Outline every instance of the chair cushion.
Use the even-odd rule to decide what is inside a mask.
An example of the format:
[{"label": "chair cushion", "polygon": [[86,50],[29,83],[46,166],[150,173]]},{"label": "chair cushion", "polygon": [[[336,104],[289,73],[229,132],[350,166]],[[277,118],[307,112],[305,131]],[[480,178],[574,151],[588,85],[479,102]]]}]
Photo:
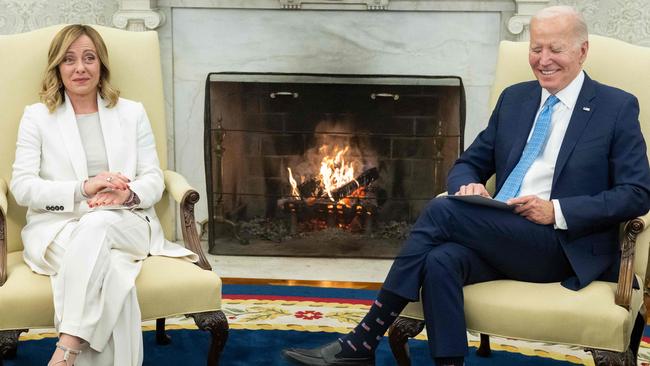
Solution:
[{"label": "chair cushion", "polygon": [[[202,269],[194,264],[181,259],[158,256],[151,256],[145,260],[142,270],[136,281],[138,295],[143,321],[176,315],[219,310],[221,306],[221,280],[216,273]],[[54,313],[50,281],[49,277],[33,273],[23,260],[21,251],[8,254],[8,280],[0,289],[0,323],[4,329],[53,328]]]},{"label": "chair cushion", "polygon": [[[559,283],[539,284],[508,280],[499,280],[471,285],[464,287],[465,314],[468,329],[486,334],[534,341],[566,344],[621,352],[627,349],[635,318],[641,306],[643,296],[641,290],[633,290],[630,312],[614,303],[616,283],[596,281],[579,291],[573,291],[562,287]],[[410,303],[400,316],[423,320],[421,303]]]},{"label": "chair cushion", "polygon": [[4,329],[48,328],[53,327],[54,316],[51,287],[49,277],[36,274],[32,272],[22,259],[22,251],[8,253],[7,272],[7,281],[0,289],[0,323]]},{"label": "chair cushion", "polygon": [[222,285],[221,280],[216,273],[202,269],[195,264],[182,259],[159,256],[151,256],[145,260],[141,272],[136,281],[139,302],[141,307],[143,321],[147,320],[176,315],[221,310],[221,291]]}]

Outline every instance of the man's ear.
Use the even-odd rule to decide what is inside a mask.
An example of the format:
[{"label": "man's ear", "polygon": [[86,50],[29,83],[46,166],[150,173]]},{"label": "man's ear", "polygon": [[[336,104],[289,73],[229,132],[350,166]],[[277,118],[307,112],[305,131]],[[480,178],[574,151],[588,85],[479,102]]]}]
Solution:
[{"label": "man's ear", "polygon": [[582,43],[580,47],[580,64],[582,65],[586,59],[588,52],[589,47],[589,43],[590,42],[586,41]]}]

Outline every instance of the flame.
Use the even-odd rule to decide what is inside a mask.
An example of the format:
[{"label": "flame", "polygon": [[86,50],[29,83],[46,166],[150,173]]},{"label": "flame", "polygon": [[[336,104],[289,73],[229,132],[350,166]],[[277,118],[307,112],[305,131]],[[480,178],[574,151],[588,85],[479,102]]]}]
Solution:
[{"label": "flame", "polygon": [[[293,169],[287,167],[288,173],[288,179],[291,186],[291,195],[289,199],[277,200],[284,204],[284,210],[291,213],[292,225],[299,225],[309,231],[337,228],[353,232],[368,231],[373,222],[368,220],[376,204],[372,193],[373,189],[370,185],[377,177],[376,167],[373,171],[364,171],[363,167],[367,165],[362,161],[363,154],[358,148],[343,143],[338,145],[334,144],[322,144],[309,149],[305,154],[301,163]],[[296,183],[299,177],[300,183]]]},{"label": "flame", "polygon": [[[319,177],[324,190],[331,201],[335,201],[332,195],[332,191],[354,180],[355,176],[353,164],[345,162],[345,154],[350,150],[348,146],[339,151],[338,145],[334,147],[334,157],[324,156],[321,162],[320,173]],[[325,144],[321,149],[326,148]]]},{"label": "flame", "polygon": [[[351,151],[348,145],[341,149],[335,145],[333,149],[327,145],[323,145],[318,149],[319,155],[322,155],[319,171],[315,178],[319,182],[319,186],[312,193],[313,197],[306,198],[306,202],[309,206],[317,197],[328,198],[331,202],[336,202],[333,192],[337,189],[351,182],[355,182],[357,187],[355,191],[347,197],[340,199],[338,203],[351,207],[353,198],[362,198],[366,196],[366,191],[355,179],[355,164],[360,165],[355,161],[349,161],[347,154]],[[296,180],[294,179],[291,168],[287,168],[289,175],[289,181],[292,189],[291,196],[297,198],[301,197]],[[301,179],[304,183],[305,177],[301,175]]]},{"label": "flame", "polygon": [[297,183],[293,177],[292,173],[291,168],[288,167],[289,179],[292,189],[291,196],[297,198],[301,197],[300,196],[300,194],[297,188]]}]

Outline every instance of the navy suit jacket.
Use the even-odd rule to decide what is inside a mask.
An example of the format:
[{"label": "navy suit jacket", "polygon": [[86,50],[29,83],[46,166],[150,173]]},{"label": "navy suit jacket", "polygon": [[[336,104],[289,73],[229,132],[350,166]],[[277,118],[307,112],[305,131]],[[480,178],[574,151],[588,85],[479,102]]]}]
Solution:
[{"label": "navy suit jacket", "polygon": [[[576,275],[562,282],[566,288],[580,289],[596,279],[616,280],[617,270],[616,265],[620,260],[618,233],[619,223],[647,213],[650,208],[650,172],[646,152],[646,145],[638,122],[639,106],[636,97],[624,91],[598,83],[586,76],[567,129],[556,163],[550,198],[558,199],[569,230],[555,230]],[[488,125],[457,161],[448,175],[448,192],[457,192],[460,186],[470,183],[484,183],[495,173],[497,193],[520,158],[540,104],[541,88],[537,80],[513,85],[503,91],[492,114]]]}]

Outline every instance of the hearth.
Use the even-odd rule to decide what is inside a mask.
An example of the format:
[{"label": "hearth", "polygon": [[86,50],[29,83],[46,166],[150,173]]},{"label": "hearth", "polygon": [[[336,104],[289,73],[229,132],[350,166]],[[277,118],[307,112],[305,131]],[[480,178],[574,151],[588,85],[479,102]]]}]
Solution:
[{"label": "hearth", "polygon": [[423,206],[435,195],[445,190],[444,184],[447,171],[462,149],[465,107],[464,88],[459,77],[288,74],[211,73],[206,80],[205,123],[204,133],[209,217],[208,233],[209,249],[212,254],[245,255],[352,257],[394,257]]}]

